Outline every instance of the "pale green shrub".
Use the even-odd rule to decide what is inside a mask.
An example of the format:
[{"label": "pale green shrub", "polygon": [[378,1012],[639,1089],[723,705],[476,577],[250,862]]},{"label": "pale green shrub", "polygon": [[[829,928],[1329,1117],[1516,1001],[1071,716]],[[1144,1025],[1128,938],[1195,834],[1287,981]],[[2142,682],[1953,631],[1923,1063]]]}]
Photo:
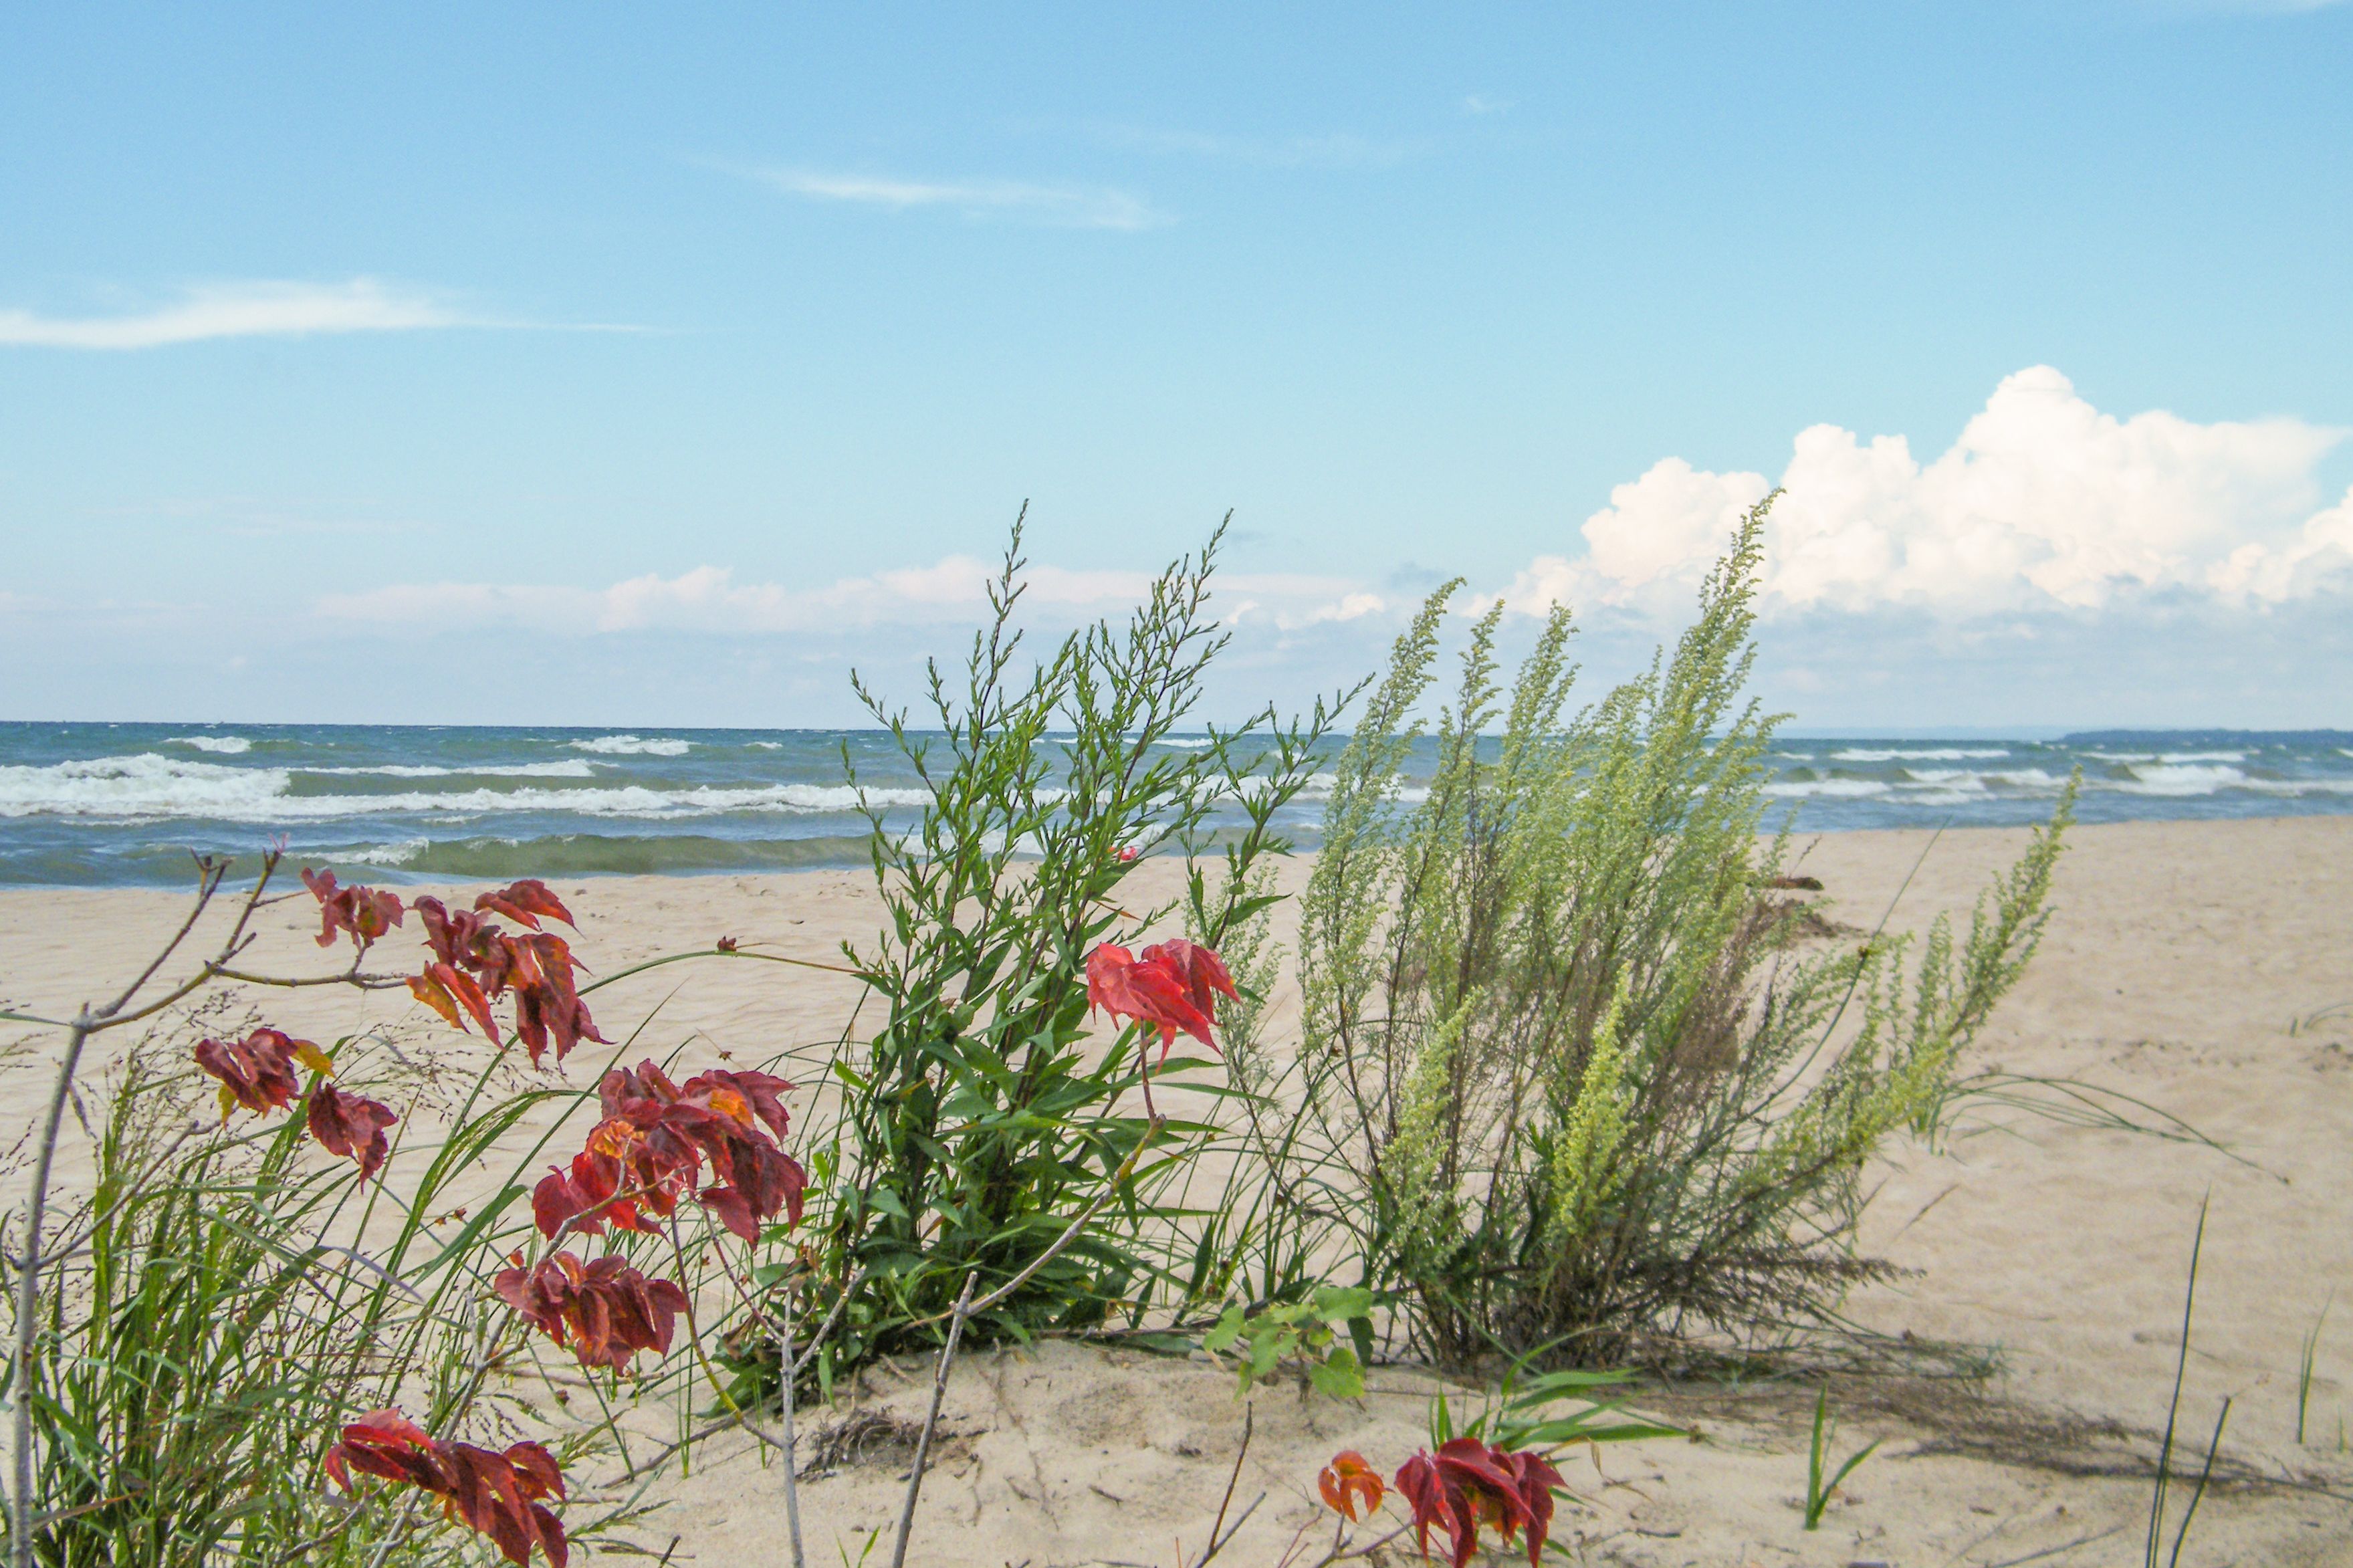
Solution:
[{"label": "pale green shrub", "polygon": [[1507,692],[1497,673],[1498,607],[1474,623],[1453,702],[1441,714],[1426,798],[1407,799],[1402,778],[1454,584],[1432,595],[1404,637],[1335,772],[1322,853],[1303,902],[1302,1132],[1288,1147],[1290,1185],[1353,1231],[1369,1286],[1399,1292],[1407,1328],[1427,1353],[1457,1363],[1492,1351],[1590,1363],[1668,1352],[1706,1335],[1746,1346],[1825,1321],[1847,1287],[1883,1270],[1852,1250],[1863,1164],[1892,1133],[1936,1129],[1954,1091],[1954,1062],[2034,951],[2073,792],[2014,869],[1981,899],[1962,942],[1940,919],[1915,953],[1902,938],[1800,952],[1789,902],[1768,895],[1786,840],[1762,840],[1764,753],[1776,721],[1745,699],[1761,528],[1769,500],[1754,510],[1702,590],[1696,622],[1645,674],[1564,721],[1574,679],[1568,614],[1554,611]]}]

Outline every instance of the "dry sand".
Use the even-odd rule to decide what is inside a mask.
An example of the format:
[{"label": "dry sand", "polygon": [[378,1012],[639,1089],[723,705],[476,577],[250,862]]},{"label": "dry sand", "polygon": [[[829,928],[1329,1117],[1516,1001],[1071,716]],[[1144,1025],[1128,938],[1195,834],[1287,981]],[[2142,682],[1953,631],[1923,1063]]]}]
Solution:
[{"label": "dry sand", "polygon": [[[1994,1376],[1977,1384],[1888,1375],[1840,1381],[1841,1450],[1883,1439],[1815,1534],[1799,1529],[1810,1386],[1647,1390],[1646,1405],[1697,1427],[1701,1439],[1627,1446],[1576,1461],[1556,1534],[1572,1561],[1650,1564],[2086,1565],[2140,1562],[2155,1431],[2166,1419],[2189,1239],[2202,1196],[2212,1201],[2183,1420],[2201,1447],[2222,1397],[2233,1399],[2226,1451],[2233,1481],[2205,1500],[2183,1563],[2353,1563],[2353,1014],[2292,1030],[2292,1023],[2353,997],[2353,817],[2084,827],[2062,869],[2045,950],[1978,1047],[1978,1062],[2121,1089],[2189,1121],[2236,1154],[1995,1110],[1941,1154],[1904,1147],[1880,1171],[1864,1247],[1914,1272],[1852,1303],[1865,1326],[1998,1352]],[[970,1358],[951,1380],[941,1466],[927,1483],[911,1560],[927,1564],[1179,1563],[1198,1557],[1233,1462],[1244,1410],[1219,1368],[1100,1347],[1060,1344]],[[600,971],[727,934],[813,959],[871,931],[877,908],[862,875],[824,872],[769,877],[604,879],[564,886],[586,928],[579,948]],[[714,963],[657,970],[602,994],[598,1014],[611,1034],[653,1015],[647,1038],[743,1063],[838,1034],[853,995],[837,977],[762,964]],[[1318,1510],[1312,1477],[1335,1448],[1353,1446],[1390,1465],[1420,1441],[1428,1381],[1409,1369],[1380,1369],[1363,1408],[1263,1389],[1233,1507],[1266,1496],[1220,1562],[1269,1564]],[[125,973],[175,921],[180,900],[162,892],[0,891],[0,997],[53,1016]],[[745,1443],[715,1445],[645,1532],[678,1563],[786,1563],[781,1475]],[[814,1561],[859,1560],[868,1531],[893,1521],[906,1454],[886,1442],[802,1489]],[[1806,857],[1845,922],[1873,925],[1927,843],[1919,832],[1828,835]],[[2021,836],[1973,830],[1944,834],[1894,911],[1899,928],[1966,905]],[[309,993],[256,999],[292,1029],[329,1036],[412,1010],[405,998]],[[0,1071],[0,1118],[14,1126],[42,1095],[54,1041],[19,1029],[19,1056]],[[261,967],[317,969],[302,902],[268,911]],[[2294,1440],[2299,1343],[2333,1292],[2345,1299],[2321,1338],[2306,1444]],[[864,1410],[919,1414],[927,1376],[871,1378]],[[846,1418],[811,1410],[804,1432]]]}]

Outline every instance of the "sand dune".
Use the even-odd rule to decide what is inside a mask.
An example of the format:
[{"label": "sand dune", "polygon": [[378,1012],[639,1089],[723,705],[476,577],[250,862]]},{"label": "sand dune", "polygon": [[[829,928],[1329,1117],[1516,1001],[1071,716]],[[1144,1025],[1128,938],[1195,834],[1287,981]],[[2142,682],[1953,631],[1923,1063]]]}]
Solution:
[{"label": "sand dune", "polygon": [[[1648,1443],[1576,1460],[1557,1534],[1574,1561],[1652,1564],[2094,1564],[2139,1560],[2147,1461],[2170,1387],[2189,1243],[2201,1197],[2212,1198],[2199,1321],[2182,1409],[2201,1441],[2223,1396],[2234,1399],[2226,1451],[2240,1482],[2208,1499],[2184,1563],[2308,1564],[2353,1563],[2353,1013],[2290,1026],[2353,995],[2353,817],[2083,827],[2062,870],[2046,947],[1978,1049],[1980,1063],[2105,1085],[2186,1120],[2232,1152],[1989,1109],[1946,1151],[1901,1148],[1880,1170],[1864,1246],[1912,1272],[1852,1301],[1862,1325],[1994,1352],[1995,1375],[1980,1384],[1886,1376],[1841,1381],[1841,1448],[1885,1439],[1816,1534],[1799,1530],[1810,1385],[1648,1390],[1647,1404],[1696,1427],[1700,1441]],[[952,1379],[941,1467],[927,1486],[913,1560],[935,1563],[1174,1563],[1198,1554],[1233,1463],[1243,1415],[1230,1376],[1212,1366],[1079,1344],[976,1354]],[[583,918],[581,950],[601,972],[726,934],[812,959],[872,930],[877,906],[862,874],[821,872],[774,877],[601,879],[562,887]],[[716,963],[650,971],[599,995],[608,1034],[651,1018],[648,1038],[744,1062],[839,1035],[855,994],[841,977],[762,964]],[[1220,1562],[1271,1564],[1303,1525],[1325,1529],[1312,1477],[1336,1447],[1394,1461],[1420,1441],[1427,1377],[1388,1368],[1362,1408],[1262,1389],[1234,1508],[1264,1499]],[[180,900],[155,891],[0,890],[0,997],[54,1016],[122,975],[176,920]],[[1842,921],[1871,926],[1918,861],[1892,923],[1916,929],[1940,910],[1962,910],[2020,838],[1991,830],[1927,835],[1862,832],[1821,837],[1806,853]],[[676,1534],[675,1563],[784,1563],[780,1474],[747,1444],[721,1443],[647,1528],[657,1549]],[[894,1517],[906,1456],[883,1429],[803,1494],[814,1556],[829,1563]],[[327,1036],[415,1012],[405,994],[257,996],[290,1029]],[[52,1039],[20,1028],[0,1081],[0,1121],[19,1123],[44,1093]],[[316,970],[306,900],[266,910],[259,965]],[[2348,1310],[2322,1336],[2307,1445],[2294,1441],[2298,1343],[2333,1291]],[[918,1412],[927,1376],[871,1376],[860,1411]],[[804,1413],[804,1432],[849,1420],[847,1408]]]}]

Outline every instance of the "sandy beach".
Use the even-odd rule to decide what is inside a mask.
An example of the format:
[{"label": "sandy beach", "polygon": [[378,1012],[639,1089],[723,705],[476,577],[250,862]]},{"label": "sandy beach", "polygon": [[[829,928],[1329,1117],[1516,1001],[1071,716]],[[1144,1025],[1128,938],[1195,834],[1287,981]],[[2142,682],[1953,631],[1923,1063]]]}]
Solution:
[{"label": "sandy beach", "polygon": [[[2192,1227],[2211,1194],[2199,1310],[2181,1413],[2200,1448],[2227,1395],[2229,1481],[2204,1500],[2184,1563],[2327,1564],[2353,1557],[2353,1010],[2303,1022],[2353,997],[2353,816],[2080,827],[2062,868],[2044,948],[1978,1047],[1975,1065],[2101,1086],[2180,1119],[2227,1149],[2079,1126],[1988,1104],[1945,1150],[1903,1145],[1878,1169],[1863,1247],[1908,1272],[1850,1303],[1861,1326],[1978,1348],[1994,1370],[1980,1382],[1857,1373],[1833,1382],[1841,1450],[1883,1440],[1815,1534],[1799,1529],[1812,1382],[1645,1389],[1641,1403],[1698,1434],[1577,1458],[1556,1536],[1571,1561],[1642,1564],[2095,1564],[2140,1560],[2155,1436],[2167,1418]],[[1230,1373],[1210,1365],[1085,1344],[979,1353],[959,1365],[946,1397],[946,1446],[924,1495],[913,1561],[960,1564],[1181,1563],[1198,1555],[1232,1467],[1244,1417]],[[581,918],[580,952],[600,972],[727,935],[775,953],[821,960],[873,931],[878,905],[863,873],[828,871],[756,877],[612,878],[558,884]],[[769,964],[717,962],[653,970],[599,994],[604,1028],[745,1064],[839,1036],[856,995],[846,978]],[[1336,1447],[1399,1458],[1421,1441],[1429,1379],[1412,1368],[1379,1368],[1362,1407],[1262,1388],[1233,1508],[1265,1495],[1222,1561],[1269,1564],[1319,1512],[1313,1476]],[[0,997],[49,1016],[119,983],[174,924],[184,900],[160,891],[0,889]],[[2020,833],[1846,832],[1799,844],[1838,921],[1871,928],[1917,866],[1888,923],[1911,930],[1968,903],[2023,841]],[[682,1563],[785,1563],[779,1474],[750,1444],[720,1442],[639,1534]],[[803,1487],[807,1531],[818,1561],[857,1560],[867,1531],[894,1521],[905,1451],[887,1446]],[[251,998],[276,1023],[322,1038],[420,1012],[406,997],[319,992]],[[313,973],[326,965],[307,898],[266,910],[257,968]],[[55,1038],[16,1027],[0,1083],[0,1121],[14,1130],[45,1094]],[[2343,1300],[2319,1338],[2306,1443],[2295,1441],[2299,1347],[2332,1294]],[[918,1412],[928,1377],[870,1377],[862,1408]],[[847,1417],[813,1409],[804,1433]]]}]

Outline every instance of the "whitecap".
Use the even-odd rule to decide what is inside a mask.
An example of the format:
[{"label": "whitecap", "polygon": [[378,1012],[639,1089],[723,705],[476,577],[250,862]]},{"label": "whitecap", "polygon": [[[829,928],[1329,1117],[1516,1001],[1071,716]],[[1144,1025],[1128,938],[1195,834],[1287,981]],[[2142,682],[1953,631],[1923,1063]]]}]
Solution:
[{"label": "whitecap", "polygon": [[1842,762],[1876,763],[1894,761],[1960,761],[2004,758],[2011,754],[2009,748],[1962,748],[1943,747],[1921,749],[1849,749],[1833,753],[1830,760]]},{"label": "whitecap", "polygon": [[1764,785],[1766,795],[1785,797],[1831,797],[1860,798],[1889,794],[1892,787],[1888,783],[1873,780],[1827,779],[1803,782],[1774,782]]},{"label": "whitecap", "polygon": [[120,757],[70,761],[46,766],[0,765],[0,816],[54,816],[78,817],[207,816],[261,820],[285,795],[290,775],[281,769],[236,767],[146,753]]},{"label": "whitecap", "polygon": [[417,838],[396,844],[357,850],[337,851],[319,857],[337,862],[398,867],[409,864],[431,845],[431,839]]},{"label": "whitecap", "polygon": [[417,778],[466,776],[593,778],[599,764],[586,759],[569,759],[549,763],[455,767],[427,764],[386,764],[375,766],[299,766],[296,771],[313,775],[359,775]]},{"label": "whitecap", "polygon": [[610,735],[567,742],[574,749],[598,753],[622,755],[648,755],[670,757],[682,755],[690,749],[691,743],[684,740],[665,738],[645,739],[632,733]]},{"label": "whitecap", "polygon": [[253,742],[247,738],[234,735],[221,736],[192,735],[167,738],[167,743],[180,744],[208,752],[231,755],[241,754],[250,750]]},{"label": "whitecap", "polygon": [[2212,795],[2222,789],[2243,786],[2249,782],[2245,774],[2234,766],[2220,765],[2144,763],[2133,766],[2134,780],[2113,786],[2128,793],[2155,795],[2190,796]]},{"label": "whitecap", "polygon": [[2155,760],[2168,764],[2204,763],[2237,763],[2246,761],[2246,752],[2238,751],[2168,752],[2158,755]]},{"label": "whitecap", "polygon": [[2249,779],[2235,787],[2265,794],[2292,797],[2308,795],[2353,795],[2353,779],[2342,778],[2306,779]]}]

